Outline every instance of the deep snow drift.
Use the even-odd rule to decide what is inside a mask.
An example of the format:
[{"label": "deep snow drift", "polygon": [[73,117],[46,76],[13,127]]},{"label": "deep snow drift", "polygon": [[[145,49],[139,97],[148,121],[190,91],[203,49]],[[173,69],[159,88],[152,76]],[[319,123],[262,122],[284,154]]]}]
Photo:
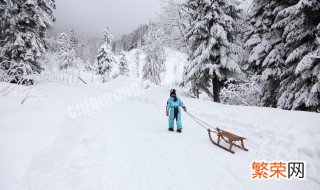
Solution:
[{"label": "deep snow drift", "polygon": [[[144,89],[144,85],[132,78],[120,77],[106,84],[72,85],[42,82],[32,87],[24,87],[0,82],[0,153],[0,189],[10,190],[37,189],[51,190],[90,189],[209,189],[304,189],[316,190],[320,188],[319,162],[320,156],[320,114],[313,113],[253,107],[230,106],[189,98],[183,90],[178,90],[180,96],[191,113],[216,126],[246,137],[245,143],[250,152],[246,152],[235,148],[235,154],[231,154],[215,146],[209,140],[206,132],[184,113],[182,118],[184,127],[182,134],[168,132],[165,111],[165,103],[171,86]],[[306,162],[307,172],[305,180],[284,180],[252,181],[250,177],[251,173],[251,161],[302,160]],[[135,90],[140,92],[135,95],[114,100],[107,105],[75,118],[71,118],[67,109],[89,98],[95,98],[107,93],[114,94],[115,90],[132,86],[132,84],[138,84]]]}]

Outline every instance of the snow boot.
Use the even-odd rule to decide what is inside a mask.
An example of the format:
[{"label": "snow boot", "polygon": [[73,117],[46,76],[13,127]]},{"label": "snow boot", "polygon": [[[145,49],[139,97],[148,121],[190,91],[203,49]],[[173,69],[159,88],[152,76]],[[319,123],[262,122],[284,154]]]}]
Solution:
[{"label": "snow boot", "polygon": [[172,128],[167,129],[170,131],[174,131],[174,129]]},{"label": "snow boot", "polygon": [[181,129],[177,129],[178,134],[179,133],[182,133],[182,130]]}]

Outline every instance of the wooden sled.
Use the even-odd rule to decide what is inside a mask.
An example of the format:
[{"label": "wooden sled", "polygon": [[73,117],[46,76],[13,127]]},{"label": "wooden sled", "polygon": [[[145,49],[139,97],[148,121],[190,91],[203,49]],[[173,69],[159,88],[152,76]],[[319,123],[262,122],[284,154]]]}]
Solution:
[{"label": "wooden sled", "polygon": [[[246,138],[239,136],[217,128],[217,133],[216,133],[218,138],[217,142],[214,141],[211,134],[215,132],[210,129],[208,129],[209,138],[212,143],[221,148],[233,154],[236,152],[232,151],[232,147],[235,146],[243,150],[247,151],[249,150],[244,147],[244,143],[243,140],[247,139]],[[225,146],[220,145],[221,139],[222,139],[228,143],[229,143],[229,148],[223,147]],[[234,143],[238,141],[241,143],[241,146],[240,146]]]}]

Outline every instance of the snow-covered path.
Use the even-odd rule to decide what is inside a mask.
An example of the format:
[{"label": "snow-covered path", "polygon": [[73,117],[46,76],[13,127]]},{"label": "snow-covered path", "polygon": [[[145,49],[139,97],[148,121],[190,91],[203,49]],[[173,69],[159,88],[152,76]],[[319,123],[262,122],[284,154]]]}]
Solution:
[{"label": "snow-covered path", "polygon": [[[102,86],[72,86],[49,83],[39,84],[32,92],[35,97],[26,101],[24,105],[16,102],[22,98],[9,94],[0,98],[0,104],[4,109],[0,115],[0,151],[6,154],[0,158],[0,189],[41,189],[45,190],[96,189],[167,189],[284,189],[319,189],[320,185],[319,165],[320,153],[320,148],[314,145],[320,145],[320,114],[301,112],[292,112],[274,109],[219,105],[214,103],[187,98],[180,94],[190,112],[200,117],[208,122],[235,133],[247,137],[246,146],[250,149],[248,153],[238,149],[234,155],[214,146],[208,139],[206,131],[199,126],[184,113],[183,118],[184,129],[182,134],[167,132],[167,120],[164,110],[169,88],[163,87],[155,87],[148,90],[144,90],[141,96],[128,98],[79,117],[71,119],[66,112],[67,108],[81,101],[86,97],[94,97],[116,88],[131,84],[125,80],[116,80]],[[307,178],[303,181],[294,180],[288,181],[282,180],[254,181],[250,180],[251,170],[251,163],[250,162],[264,160],[268,161],[279,160],[304,160],[307,164]],[[14,114],[21,116],[19,121],[11,121]],[[34,114],[42,114],[36,122]],[[30,114],[24,118],[21,112]],[[0,84],[3,89],[5,84]],[[25,148],[23,152],[18,151]],[[27,144],[32,138],[31,143]]]}]

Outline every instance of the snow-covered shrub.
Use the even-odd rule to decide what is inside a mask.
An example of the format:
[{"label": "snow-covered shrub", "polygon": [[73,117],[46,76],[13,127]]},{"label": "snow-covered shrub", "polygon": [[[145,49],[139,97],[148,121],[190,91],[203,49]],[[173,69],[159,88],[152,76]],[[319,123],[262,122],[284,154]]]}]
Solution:
[{"label": "snow-covered shrub", "polygon": [[1,70],[6,73],[3,77],[4,80],[8,82],[11,82],[19,84],[25,84],[30,85],[28,84],[33,84],[32,80],[28,79],[28,75],[29,76],[34,73],[30,65],[26,64],[23,62],[17,62],[11,61],[13,62],[7,62],[8,66],[5,68],[9,68],[6,70]]},{"label": "snow-covered shrub", "polygon": [[235,105],[257,106],[262,106],[261,101],[260,103],[262,89],[260,83],[259,85],[260,80],[258,76],[253,76],[248,80],[243,80],[229,79],[226,83],[226,87],[223,88],[220,93],[221,98],[221,102],[226,104]]}]

